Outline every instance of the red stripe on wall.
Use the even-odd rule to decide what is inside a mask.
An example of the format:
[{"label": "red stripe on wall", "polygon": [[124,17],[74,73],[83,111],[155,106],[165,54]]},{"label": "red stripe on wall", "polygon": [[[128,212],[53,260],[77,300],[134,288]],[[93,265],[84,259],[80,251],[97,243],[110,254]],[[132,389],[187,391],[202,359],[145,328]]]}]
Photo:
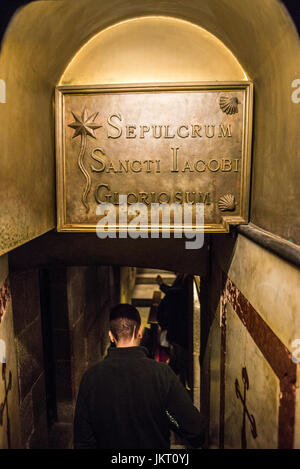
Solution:
[{"label": "red stripe on wall", "polygon": [[278,437],[278,449],[290,449],[294,447],[295,406],[296,402],[295,396],[295,392],[297,365],[291,361],[292,354],[274,333],[250,303],[229,278],[223,273],[223,296],[221,304],[222,310],[221,366],[220,403],[220,447],[224,447],[224,417],[225,395],[225,377],[226,335],[226,303],[229,303],[244,325],[263,355],[274,371],[279,380],[281,393],[280,399]]}]

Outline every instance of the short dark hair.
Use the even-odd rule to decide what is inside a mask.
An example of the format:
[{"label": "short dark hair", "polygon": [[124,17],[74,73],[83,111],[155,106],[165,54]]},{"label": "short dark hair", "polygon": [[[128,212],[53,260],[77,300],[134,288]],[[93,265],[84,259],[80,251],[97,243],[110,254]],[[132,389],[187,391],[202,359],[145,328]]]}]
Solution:
[{"label": "short dark hair", "polygon": [[110,330],[112,334],[117,341],[121,340],[128,340],[134,335],[136,337],[141,324],[141,318],[138,310],[133,305],[129,304],[119,304],[111,309],[110,316]]}]

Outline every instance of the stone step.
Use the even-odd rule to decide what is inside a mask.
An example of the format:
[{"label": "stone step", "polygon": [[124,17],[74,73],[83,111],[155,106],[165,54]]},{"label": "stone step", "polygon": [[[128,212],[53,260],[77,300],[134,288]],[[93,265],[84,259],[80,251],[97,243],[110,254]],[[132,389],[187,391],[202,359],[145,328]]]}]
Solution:
[{"label": "stone step", "polygon": [[73,423],[55,423],[51,428],[49,432],[48,445],[48,449],[72,449],[73,445]]},{"label": "stone step", "polygon": [[[157,284],[156,280],[157,274],[152,274],[149,273],[145,274],[141,274],[143,275],[138,274],[136,277],[136,284]],[[172,284],[175,278],[175,276],[168,276],[164,275],[162,277],[165,283],[169,284],[170,285]]]},{"label": "stone step", "polygon": [[136,284],[134,290],[132,294],[132,298],[146,299],[150,299],[153,297],[153,293],[155,290],[159,290],[158,286],[154,284]]},{"label": "stone step", "polygon": [[166,270],[157,269],[147,268],[137,268],[137,274],[147,274],[164,275],[172,275],[172,273],[175,277],[175,273],[174,275],[173,272]]},{"label": "stone step", "polygon": [[132,298],[131,303],[133,306],[138,307],[149,307],[149,309],[152,305],[152,297],[151,299],[147,298]]}]

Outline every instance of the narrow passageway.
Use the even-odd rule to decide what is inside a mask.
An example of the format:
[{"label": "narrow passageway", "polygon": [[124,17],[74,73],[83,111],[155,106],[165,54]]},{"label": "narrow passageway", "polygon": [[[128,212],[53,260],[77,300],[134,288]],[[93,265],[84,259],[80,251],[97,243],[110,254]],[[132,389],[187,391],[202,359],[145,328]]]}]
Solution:
[{"label": "narrow passageway", "polygon": [[[158,322],[157,312],[161,301],[165,295],[160,289],[157,280],[157,276],[160,276],[166,285],[171,286],[176,278],[175,273],[170,271],[158,269],[146,268],[130,268],[126,269],[122,268],[121,283],[123,279],[124,285],[120,284],[120,291],[126,292],[128,302],[137,307],[141,317],[141,323],[143,330],[143,337],[142,344],[148,347],[150,355],[153,351],[153,359],[161,361],[163,357],[159,354],[160,344],[160,328]],[[73,421],[74,407],[76,399],[76,390],[72,397],[66,398],[67,394],[62,398],[56,378],[54,377],[55,383],[50,383],[56,386],[57,391],[53,397],[56,400],[54,412],[52,409],[52,420],[49,426],[49,434],[48,447],[54,449],[73,448]],[[71,354],[57,357],[57,346],[54,345],[52,352],[45,356],[46,361],[45,365],[46,369],[54,369],[56,377],[63,358],[65,370],[68,362],[73,360],[73,368],[81,368],[83,375],[85,369],[81,367],[81,357],[72,357],[72,347],[81,347],[80,342],[84,341],[86,349],[90,348],[89,338],[84,335],[76,338],[70,350]],[[172,432],[171,435],[171,448],[175,449],[185,448],[183,441]],[[74,385],[72,373],[69,378],[70,382],[65,377],[65,383],[66,387],[71,389]],[[97,294],[95,290],[92,298],[89,298],[90,303],[98,304]],[[100,360],[104,358],[109,342],[107,339],[103,355],[99,357]],[[102,322],[98,327],[104,328],[107,334],[107,324]],[[103,332],[94,331],[98,337],[103,336]],[[169,357],[164,357],[163,361],[169,362]],[[102,313],[101,311],[95,312],[96,316]],[[94,342],[94,346],[98,347],[101,345]],[[193,359],[193,352],[188,359]],[[47,392],[50,392],[48,379],[48,385]],[[78,375],[78,383],[82,376]],[[56,334],[62,332],[57,329]],[[51,364],[49,360],[55,360]],[[52,339],[57,343],[55,337]],[[72,340],[72,330],[70,330]],[[132,276],[134,271],[134,280]],[[55,321],[54,317],[51,321]],[[52,289],[52,294],[55,293]],[[61,347],[62,343],[58,345]]]},{"label": "narrow passageway", "polygon": [[[278,304],[274,302],[268,274],[273,268],[278,271],[276,292],[286,292],[292,284],[295,292],[299,283],[298,271],[245,237],[212,238],[210,249],[210,269],[199,276],[190,275],[194,280],[189,296],[193,300],[187,321],[190,327],[188,357],[190,394],[196,407],[201,409],[209,421],[209,446],[213,448],[247,446],[290,447],[293,436],[288,419],[283,418],[283,410],[291,419],[295,411],[295,389],[297,365],[288,350],[259,313],[259,303],[265,305],[265,295],[275,311],[286,309],[284,295],[276,296]],[[15,393],[18,404],[14,407],[9,403],[9,413],[20,409],[19,423],[22,437],[22,448],[72,448],[73,414],[80,381],[86,370],[105,357],[108,346],[108,320],[110,308],[121,302],[135,304],[140,311],[144,328],[157,329],[156,312],[160,299],[164,296],[156,282],[157,274],[169,285],[175,280],[174,272],[147,267],[139,268],[106,265],[70,266],[32,267],[28,269],[19,263],[18,268],[10,273],[11,298],[0,326],[11,323],[9,327],[14,329],[16,347],[14,363],[10,362],[6,368],[7,374],[12,371],[12,387],[8,392],[8,398]],[[263,431],[270,419],[275,425],[279,415],[280,434]],[[264,411],[279,401],[278,412],[269,413],[267,421]],[[172,439],[172,448],[181,447],[181,441]],[[249,421],[243,417],[247,411],[253,416]],[[28,258],[27,248],[22,248],[24,259]],[[252,290],[257,283],[264,289],[262,293],[260,289]],[[245,275],[250,268],[254,279]],[[246,392],[246,405],[240,396]],[[230,274],[225,272],[230,261]],[[14,316],[8,313],[13,306]],[[248,258],[248,264],[239,260]],[[11,346],[15,341],[7,341]],[[283,368],[288,375],[282,374]],[[273,345],[270,353],[269,344]]]}]

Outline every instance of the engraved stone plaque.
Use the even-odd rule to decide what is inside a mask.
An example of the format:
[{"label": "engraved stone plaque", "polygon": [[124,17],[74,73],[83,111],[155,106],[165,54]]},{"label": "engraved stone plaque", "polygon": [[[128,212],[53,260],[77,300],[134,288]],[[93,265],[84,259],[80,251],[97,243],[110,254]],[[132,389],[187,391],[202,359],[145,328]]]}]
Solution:
[{"label": "engraved stone plaque", "polygon": [[[146,205],[150,217],[151,204],[204,204],[204,224],[197,225],[196,219],[192,219],[191,227],[204,232],[228,232],[230,224],[244,224],[248,222],[249,193],[251,156],[252,108],[252,84],[248,82],[231,83],[122,85],[89,87],[57,87],[56,94],[57,189],[58,231],[95,231],[99,216],[96,211],[98,205],[105,202],[113,204],[118,212],[121,195],[126,195],[128,206],[137,203]],[[171,219],[169,228],[174,231],[181,229],[181,224]]]}]

